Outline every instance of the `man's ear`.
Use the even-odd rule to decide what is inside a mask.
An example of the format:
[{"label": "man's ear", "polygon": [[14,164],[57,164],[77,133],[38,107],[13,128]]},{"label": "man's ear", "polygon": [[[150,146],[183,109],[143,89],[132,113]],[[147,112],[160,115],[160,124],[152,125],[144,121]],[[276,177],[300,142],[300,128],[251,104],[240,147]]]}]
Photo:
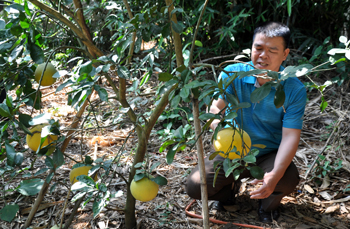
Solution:
[{"label": "man's ear", "polygon": [[284,59],[285,61],[288,55],[289,55],[290,49],[288,48],[287,47],[284,51]]}]

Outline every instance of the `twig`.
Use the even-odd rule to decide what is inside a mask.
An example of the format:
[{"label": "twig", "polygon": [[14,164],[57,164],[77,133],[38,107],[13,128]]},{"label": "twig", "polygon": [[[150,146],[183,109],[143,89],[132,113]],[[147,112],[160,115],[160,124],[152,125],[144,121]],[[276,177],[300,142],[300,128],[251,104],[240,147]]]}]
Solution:
[{"label": "twig", "polygon": [[[63,220],[65,211],[70,194],[71,190],[70,188],[68,191],[68,193],[66,199],[65,204],[63,208],[63,210],[61,218],[60,227],[58,228],[62,229]],[[75,178],[74,176],[73,183]]]},{"label": "twig", "polygon": [[337,123],[334,127],[324,146],[321,151],[315,158],[309,169],[307,171],[304,177],[305,180],[313,168],[316,163],[317,160],[319,156],[323,154],[323,153],[327,147],[336,130],[341,122],[342,121],[341,118],[339,118]]},{"label": "twig", "polygon": [[[205,229],[209,229],[209,218],[208,199],[207,182],[206,177],[206,173],[204,159],[204,151],[203,142],[201,136],[201,132],[202,132],[200,123],[199,118],[199,104],[198,97],[193,96],[192,100],[193,112],[193,116],[195,131],[195,136],[198,136],[198,140],[196,144],[198,160],[200,173],[201,195],[202,202],[203,228]],[[191,70],[193,63],[193,56],[195,45],[196,38],[200,25],[203,16],[207,5],[210,0],[206,0],[201,11],[196,27],[194,35],[193,34],[191,49],[189,59],[189,67]]]},{"label": "twig", "polygon": [[73,209],[68,220],[66,222],[65,220],[65,225],[64,229],[68,229],[73,220],[76,213],[80,205],[83,201],[86,195],[86,193],[84,196],[80,198],[76,201]]},{"label": "twig", "polygon": [[350,196],[347,196],[347,197],[335,200],[325,201],[322,202],[322,204],[329,204],[342,202],[346,202],[350,200]]},{"label": "twig", "polygon": [[206,59],[200,61],[199,63],[202,63],[213,60],[227,58],[232,57],[238,55],[236,54],[232,54],[228,55],[218,56]]}]

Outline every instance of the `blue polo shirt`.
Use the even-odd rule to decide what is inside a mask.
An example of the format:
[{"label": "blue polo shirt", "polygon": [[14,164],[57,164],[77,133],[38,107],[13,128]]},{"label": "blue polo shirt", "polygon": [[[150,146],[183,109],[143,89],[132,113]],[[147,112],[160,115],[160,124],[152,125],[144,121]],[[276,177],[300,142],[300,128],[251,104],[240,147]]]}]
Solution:
[{"label": "blue polo shirt", "polygon": [[[251,76],[247,76],[241,79],[236,78],[225,90],[228,93],[235,95],[233,88],[235,88],[240,102],[247,102],[251,104],[251,107],[243,109],[243,129],[250,135],[253,144],[262,144],[267,147],[263,149],[258,148],[260,152],[258,156],[277,150],[280,144],[282,137],[282,127],[297,129],[302,129],[303,118],[306,102],[306,90],[304,86],[297,77],[290,77],[286,80],[282,82],[286,96],[284,104],[285,112],[282,107],[277,109],[274,104],[274,97],[276,90],[273,86],[268,96],[259,102],[253,104],[250,99],[250,94],[256,89],[255,85],[256,77]],[[253,69],[250,65],[254,64],[249,61],[249,65],[241,63],[230,65],[225,68],[226,71],[231,72],[249,71]],[[236,122],[241,126],[242,122],[241,111],[239,110],[237,114]],[[226,73],[222,72],[219,77],[219,79],[227,80],[229,77]],[[282,65],[278,71],[284,71]],[[232,76],[234,73],[230,73]]]}]

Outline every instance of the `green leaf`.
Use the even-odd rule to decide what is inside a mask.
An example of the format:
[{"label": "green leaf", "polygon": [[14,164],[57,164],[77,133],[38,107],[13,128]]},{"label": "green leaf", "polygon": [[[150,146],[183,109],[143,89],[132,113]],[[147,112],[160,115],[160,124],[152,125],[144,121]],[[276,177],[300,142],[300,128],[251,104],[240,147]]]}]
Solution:
[{"label": "green leaf", "polygon": [[238,180],[240,176],[241,172],[241,170],[239,169],[237,169],[233,171],[233,174],[234,180]]},{"label": "green leaf", "polygon": [[32,14],[28,6],[28,1],[25,1],[24,4],[24,9],[27,15],[32,16]]},{"label": "green leaf", "polygon": [[5,207],[0,210],[0,216],[1,220],[8,222],[11,222],[14,218],[19,210],[19,206],[16,204],[11,204],[4,206]]},{"label": "green leaf", "polygon": [[203,45],[201,41],[197,40],[196,39],[195,44],[196,46],[203,47]]},{"label": "green leaf", "polygon": [[291,15],[292,8],[292,4],[291,0],[288,0],[287,3],[288,16],[290,17]]},{"label": "green leaf", "polygon": [[49,157],[46,157],[45,159],[45,163],[50,169],[54,169],[54,164],[53,160]]},{"label": "green leaf", "polygon": [[108,95],[107,91],[103,88],[102,89],[99,85],[95,84],[94,87],[94,88],[98,93],[99,96],[102,101],[108,101]]},{"label": "green leaf", "polygon": [[25,180],[21,181],[21,182],[18,189],[17,190],[23,195],[28,196],[32,196],[38,194],[40,191],[44,182],[42,179],[34,178],[36,179]]},{"label": "green leaf", "polygon": [[336,54],[341,54],[346,53],[346,49],[336,48],[332,48],[334,49],[329,50],[327,54],[329,55],[333,55],[332,56]]},{"label": "green leaf", "polygon": [[236,98],[237,97],[231,94],[226,94],[227,102],[229,102],[229,103],[233,105],[231,106],[237,106],[238,104],[238,99]]},{"label": "green leaf", "polygon": [[252,103],[256,103],[262,100],[269,94],[271,90],[271,86],[270,82],[264,83],[261,87],[257,88],[251,93],[250,98]]},{"label": "green leaf", "polygon": [[299,77],[304,75],[310,72],[313,67],[312,65],[308,64],[302,64],[304,65],[294,66],[289,66],[284,69],[281,73],[281,80],[285,80],[289,77]]},{"label": "green leaf", "polygon": [[84,63],[80,66],[79,74],[82,75],[84,73],[85,73],[89,74],[93,69],[92,63],[93,62],[89,61]]},{"label": "green leaf", "polygon": [[276,90],[274,98],[274,104],[277,109],[283,106],[283,105],[285,101],[285,93],[283,89],[283,85],[282,84],[278,84],[277,90]]},{"label": "green leaf", "polygon": [[261,167],[257,166],[252,166],[254,167],[250,167],[250,174],[255,178],[259,180],[262,180],[264,176],[264,172]]},{"label": "green leaf", "polygon": [[161,162],[157,162],[153,163],[153,164],[150,169],[151,172],[161,164]]},{"label": "green leaf", "polygon": [[344,36],[340,36],[339,38],[339,42],[343,43],[344,44],[348,43],[347,42],[347,38]]},{"label": "green leaf", "polygon": [[165,24],[167,25],[164,25],[161,31],[162,36],[165,38],[167,38],[170,34],[170,28],[169,24]]},{"label": "green leaf", "polygon": [[30,55],[33,61],[38,64],[44,63],[45,59],[43,50],[36,44],[29,44],[29,42],[27,48],[29,49]]},{"label": "green leaf", "polygon": [[19,36],[22,34],[23,30],[21,26],[19,25],[14,25],[16,26],[12,26],[10,30],[11,34],[18,37]]},{"label": "green leaf", "polygon": [[133,178],[135,181],[136,182],[140,180],[145,177],[145,174],[143,173],[139,173],[141,174],[135,174],[134,178]]},{"label": "green leaf", "polygon": [[24,47],[25,46],[21,45],[19,46],[12,50],[12,51],[8,59],[8,62],[12,62],[16,60],[21,54],[24,48]]},{"label": "green leaf", "polygon": [[103,199],[95,199],[93,205],[93,218],[95,218],[102,210],[105,207],[106,203],[106,199],[102,198]]},{"label": "green leaf", "polygon": [[29,28],[30,26],[30,24],[26,21],[22,21],[21,20],[20,25],[23,29]]},{"label": "green leaf", "polygon": [[11,166],[18,166],[22,164],[23,160],[23,153],[19,152],[16,152],[15,148],[10,144],[6,141],[5,143],[5,147],[7,158],[7,164]]},{"label": "green leaf", "polygon": [[52,171],[46,178],[46,180],[45,178],[46,183],[50,183],[52,178],[53,178],[54,174]]},{"label": "green leaf", "polygon": [[180,67],[176,68],[176,71],[181,73],[185,70],[188,69],[185,65],[181,65]]},{"label": "green leaf", "polygon": [[181,98],[180,95],[177,95],[172,99],[170,104],[172,108],[173,108],[177,107],[180,102]]},{"label": "green leaf", "polygon": [[236,73],[239,75],[239,79],[243,79],[242,78],[247,76],[258,75],[264,73],[265,73],[269,70],[257,69],[252,69],[254,70],[247,71],[243,71]]},{"label": "green leaf", "polygon": [[246,156],[242,159],[247,163],[255,163],[256,161],[256,157],[254,155],[250,154]]},{"label": "green leaf", "polygon": [[128,79],[130,75],[130,71],[124,66],[119,66],[117,69],[117,71],[118,77],[126,79]]},{"label": "green leaf", "polygon": [[234,170],[240,166],[240,164],[239,163],[235,163],[235,164],[227,169],[225,173],[225,177],[228,177]]},{"label": "green leaf", "polygon": [[220,115],[211,113],[203,113],[205,114],[201,114],[199,117],[200,120],[207,120],[212,118],[219,119],[221,118]]},{"label": "green leaf", "polygon": [[48,123],[51,118],[51,114],[47,113],[43,113],[34,117],[29,121],[29,125],[33,126],[36,125],[42,124],[44,123]]},{"label": "green leaf", "polygon": [[175,32],[180,34],[181,32],[182,34],[183,28],[179,23],[177,23],[173,22],[175,21],[171,21],[172,27],[172,28]]},{"label": "green leaf", "polygon": [[224,162],[223,163],[223,170],[226,172],[232,165],[231,160],[229,158],[225,158]]},{"label": "green leaf", "polygon": [[164,151],[168,146],[175,143],[177,141],[171,140],[167,140],[167,141],[163,143],[159,150],[160,153]]},{"label": "green leaf", "polygon": [[144,162],[140,162],[135,165],[134,164],[134,168],[141,168],[143,163]]},{"label": "green leaf", "polygon": [[225,116],[225,120],[231,120],[237,117],[237,112],[233,111],[234,112],[231,112]]},{"label": "green leaf", "polygon": [[322,101],[320,105],[321,111],[322,112],[325,110],[328,105],[328,103],[324,98],[322,95],[321,99]]},{"label": "green leaf", "polygon": [[349,61],[350,59],[350,50],[347,50],[346,54],[345,52],[345,56]]},{"label": "green leaf", "polygon": [[188,98],[190,93],[190,90],[188,88],[184,87],[181,89],[181,90],[179,95],[184,99]]},{"label": "green leaf", "polygon": [[154,178],[152,178],[150,179],[159,185],[163,186],[161,185],[167,185],[167,183],[168,183],[166,178],[162,176],[158,176]]},{"label": "green leaf", "polygon": [[0,30],[3,30],[4,29],[6,24],[5,20],[1,19],[0,20]]},{"label": "green leaf", "polygon": [[213,181],[213,187],[215,187],[215,184],[219,173],[221,168],[221,166],[220,166],[216,169]]},{"label": "green leaf", "polygon": [[159,81],[165,82],[171,80],[173,77],[173,75],[167,72],[163,72],[163,73],[158,74],[158,77]]},{"label": "green leaf", "polygon": [[243,103],[239,103],[235,108],[235,109],[246,108],[252,107],[250,106],[252,105],[248,102],[241,102]]},{"label": "green leaf", "polygon": [[167,153],[166,157],[168,165],[169,164],[171,164],[173,162],[176,152],[177,151],[172,149],[174,148],[170,149]]},{"label": "green leaf", "polygon": [[20,11],[18,12],[22,12],[24,11],[24,7],[20,4],[14,3],[16,4],[13,4],[5,8],[6,11],[9,12],[10,12],[10,9],[14,9]]},{"label": "green leaf", "polygon": [[274,71],[268,71],[267,74],[268,76],[276,80],[278,80],[279,77],[279,73]]},{"label": "green leaf", "polygon": [[209,160],[213,160],[220,152],[221,151],[217,151],[215,152],[211,154],[210,153]]},{"label": "green leaf", "polygon": [[65,161],[64,162],[64,157],[62,152],[57,148],[54,152],[53,155],[53,162],[56,167],[56,169],[63,165]]},{"label": "green leaf", "polygon": [[7,105],[2,103],[0,103],[0,116],[5,117],[11,117],[11,113]]}]

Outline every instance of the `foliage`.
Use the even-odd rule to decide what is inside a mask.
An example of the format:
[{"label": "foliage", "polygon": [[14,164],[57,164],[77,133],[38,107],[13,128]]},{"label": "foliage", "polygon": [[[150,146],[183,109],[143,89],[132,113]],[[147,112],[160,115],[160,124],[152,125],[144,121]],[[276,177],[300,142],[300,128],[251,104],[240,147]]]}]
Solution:
[{"label": "foliage", "polygon": [[313,168],[312,173],[312,178],[318,185],[322,184],[322,180],[327,176],[330,176],[342,168],[342,160],[338,158],[337,160],[333,161],[327,160],[327,158],[326,157],[322,155],[318,155],[318,159],[316,161],[316,166]]}]

